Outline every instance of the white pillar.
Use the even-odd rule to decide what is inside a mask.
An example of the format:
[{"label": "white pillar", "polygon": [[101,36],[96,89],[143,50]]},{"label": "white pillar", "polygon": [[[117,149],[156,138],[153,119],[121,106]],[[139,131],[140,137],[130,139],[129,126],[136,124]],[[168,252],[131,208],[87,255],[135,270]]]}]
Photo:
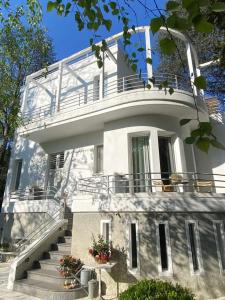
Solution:
[{"label": "white pillar", "polygon": [[[152,58],[151,55],[151,50],[150,33],[149,28],[145,28],[145,34],[146,50],[146,59],[149,58],[151,59]],[[147,64],[147,74],[148,78],[152,78],[153,74],[152,64]],[[151,84],[152,86],[152,83]]]},{"label": "white pillar", "polygon": [[[152,180],[161,180],[161,174],[160,160],[159,151],[158,134],[157,130],[153,129],[150,133],[150,139],[149,143],[150,147],[150,169],[152,174],[151,177]],[[162,188],[160,187],[152,187],[152,191],[154,192],[158,191],[162,191]],[[157,174],[154,174],[155,173]]]},{"label": "white pillar", "polygon": [[58,78],[58,82],[56,96],[56,111],[60,111],[60,103],[61,93],[62,83],[63,67],[63,63],[61,62],[59,63]]},{"label": "white pillar", "polygon": [[105,79],[104,81],[105,77],[104,79],[105,75],[105,56],[104,51],[102,56],[103,64],[102,69],[100,75],[100,87],[99,94],[99,98],[101,101],[103,97],[104,99],[104,83]]},{"label": "white pillar", "polygon": [[[191,82],[194,82],[195,78],[194,69],[193,65],[192,56],[191,47],[189,43],[186,43],[186,51],[187,59],[188,63],[189,71]],[[192,86],[194,94],[195,95],[197,96],[197,91],[196,87],[192,84]]]}]

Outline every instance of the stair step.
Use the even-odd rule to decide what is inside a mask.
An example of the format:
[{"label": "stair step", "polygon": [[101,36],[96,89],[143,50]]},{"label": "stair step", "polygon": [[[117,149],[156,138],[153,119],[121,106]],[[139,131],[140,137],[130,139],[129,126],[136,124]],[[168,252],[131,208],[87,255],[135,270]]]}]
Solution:
[{"label": "stair step", "polygon": [[55,270],[53,271],[57,270],[58,266],[59,268],[59,262],[60,264],[59,260],[47,259],[45,260],[41,260],[39,261],[41,269],[44,270]]},{"label": "stair step", "polygon": [[70,243],[71,245],[72,240],[72,236],[63,236],[65,237],[61,237],[58,239],[58,243]]},{"label": "stair step", "polygon": [[71,243],[58,243],[57,245],[58,251],[63,252],[65,251],[68,252],[71,250]]},{"label": "stair step", "polygon": [[55,284],[63,287],[64,281],[65,283],[65,278],[61,276],[59,272],[56,270],[52,270],[34,269],[36,270],[31,270],[27,271],[27,279],[30,280],[35,280],[41,282],[49,283],[51,284]]},{"label": "stair step", "polygon": [[62,285],[53,284],[46,282],[28,279],[23,279],[21,280],[17,280],[14,285],[14,290],[19,292],[23,291],[22,292],[28,295],[34,296],[44,300],[72,300],[82,298],[86,296],[88,295],[86,294],[82,288],[78,288],[69,290],[65,289]]},{"label": "stair step", "polygon": [[51,259],[55,259],[58,260],[64,256],[67,255],[71,255],[71,251],[70,250],[68,251],[49,251],[49,255]]}]

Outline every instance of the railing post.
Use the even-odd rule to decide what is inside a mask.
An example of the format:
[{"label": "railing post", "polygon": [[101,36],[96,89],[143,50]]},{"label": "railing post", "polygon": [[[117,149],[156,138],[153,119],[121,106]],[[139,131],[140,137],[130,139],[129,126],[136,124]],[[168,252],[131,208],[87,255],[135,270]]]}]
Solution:
[{"label": "railing post", "polygon": [[125,90],[125,78],[123,76],[122,81],[122,85],[123,83],[122,90],[123,88],[122,92],[126,91]]},{"label": "railing post", "polygon": [[56,111],[60,111],[60,107],[61,93],[62,83],[63,67],[63,63],[61,62],[59,63],[58,78],[58,82],[56,96]]}]

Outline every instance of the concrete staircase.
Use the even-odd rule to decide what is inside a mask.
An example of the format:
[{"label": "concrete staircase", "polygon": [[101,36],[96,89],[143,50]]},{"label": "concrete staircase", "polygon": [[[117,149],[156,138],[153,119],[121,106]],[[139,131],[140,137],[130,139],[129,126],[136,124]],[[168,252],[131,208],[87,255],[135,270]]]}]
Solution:
[{"label": "concrete staircase", "polygon": [[43,299],[54,300],[66,300],[77,299],[86,296],[85,291],[81,288],[66,290],[63,286],[65,280],[60,274],[57,269],[59,265],[59,260],[65,255],[71,255],[71,250],[72,228],[73,214],[68,212],[65,214],[65,218],[68,219],[68,226],[64,233],[64,237],[59,237],[57,244],[52,244],[48,252],[43,253],[43,258],[40,260],[35,262],[32,269],[27,271],[26,278],[19,280],[15,281],[14,286],[14,290],[20,292]]}]

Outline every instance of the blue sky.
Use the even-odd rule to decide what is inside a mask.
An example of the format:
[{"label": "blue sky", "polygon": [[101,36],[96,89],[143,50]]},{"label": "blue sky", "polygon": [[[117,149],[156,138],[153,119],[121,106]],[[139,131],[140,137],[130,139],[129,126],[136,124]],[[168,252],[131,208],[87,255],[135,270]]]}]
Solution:
[{"label": "blue sky", "polygon": [[[48,1],[46,0],[41,0],[43,7],[43,25],[47,28],[49,36],[52,38],[54,46],[57,59],[61,59],[70,55],[80,50],[89,46],[89,39],[92,35],[91,31],[86,30],[79,32],[76,27],[73,14],[71,14],[66,17],[60,17],[54,12],[47,12],[46,6]],[[136,16],[133,15],[133,20],[134,24],[143,25],[148,25],[152,16],[154,15],[147,15],[144,9],[138,4],[136,0],[127,0],[132,4],[132,9],[136,12]],[[113,20],[113,24],[112,29],[110,33],[103,29],[99,34],[103,37],[98,39],[106,38],[121,31],[122,29],[116,18]],[[165,0],[157,0],[157,4],[162,8],[164,7]]]}]

